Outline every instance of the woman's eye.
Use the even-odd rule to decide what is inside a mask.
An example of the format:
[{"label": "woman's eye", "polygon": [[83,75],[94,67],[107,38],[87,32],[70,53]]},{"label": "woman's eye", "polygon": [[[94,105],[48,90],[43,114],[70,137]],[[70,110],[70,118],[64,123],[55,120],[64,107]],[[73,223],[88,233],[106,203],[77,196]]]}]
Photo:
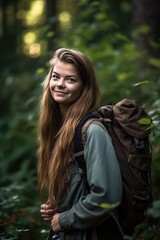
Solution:
[{"label": "woman's eye", "polygon": [[52,80],[58,80],[58,76],[56,75],[52,75]]},{"label": "woman's eye", "polygon": [[76,81],[76,79],[74,78],[69,78],[66,80],[70,83],[72,83]]}]

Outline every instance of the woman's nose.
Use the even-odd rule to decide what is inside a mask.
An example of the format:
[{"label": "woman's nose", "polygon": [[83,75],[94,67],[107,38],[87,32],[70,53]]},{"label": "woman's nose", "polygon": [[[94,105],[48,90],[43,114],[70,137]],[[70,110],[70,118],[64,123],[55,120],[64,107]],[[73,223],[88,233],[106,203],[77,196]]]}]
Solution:
[{"label": "woman's nose", "polygon": [[57,82],[57,86],[60,87],[65,87],[65,82],[63,78],[59,79],[59,81]]}]

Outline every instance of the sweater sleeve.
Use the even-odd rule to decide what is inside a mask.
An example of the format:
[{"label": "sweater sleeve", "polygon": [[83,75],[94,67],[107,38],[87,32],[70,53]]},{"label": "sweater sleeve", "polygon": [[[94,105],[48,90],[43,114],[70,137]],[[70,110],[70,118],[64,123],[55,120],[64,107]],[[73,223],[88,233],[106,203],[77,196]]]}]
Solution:
[{"label": "sweater sleeve", "polygon": [[73,205],[71,209],[67,211],[60,214],[59,222],[63,231],[78,229],[86,229],[94,226],[108,217],[108,209],[99,207],[101,203],[116,203],[121,201],[122,189],[121,175],[118,162],[113,148],[111,139],[108,133],[100,126],[94,123],[90,125],[87,131],[87,138],[86,143],[84,149],[84,157],[86,162],[87,180],[90,187],[90,193],[86,196],[82,196],[77,203]]}]

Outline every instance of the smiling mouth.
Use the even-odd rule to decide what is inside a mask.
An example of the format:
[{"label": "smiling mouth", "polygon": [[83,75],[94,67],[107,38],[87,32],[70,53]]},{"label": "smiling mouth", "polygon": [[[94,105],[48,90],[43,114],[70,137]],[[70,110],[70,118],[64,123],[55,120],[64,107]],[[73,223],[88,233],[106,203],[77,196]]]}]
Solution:
[{"label": "smiling mouth", "polygon": [[55,93],[62,94],[68,94],[65,92],[59,91],[55,91]]}]

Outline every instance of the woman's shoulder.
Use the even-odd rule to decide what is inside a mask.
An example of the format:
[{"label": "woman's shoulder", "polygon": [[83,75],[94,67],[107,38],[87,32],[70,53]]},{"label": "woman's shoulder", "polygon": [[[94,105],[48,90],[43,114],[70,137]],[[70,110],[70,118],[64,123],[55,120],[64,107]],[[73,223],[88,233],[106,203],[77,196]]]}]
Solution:
[{"label": "woman's shoulder", "polygon": [[87,131],[87,136],[88,136],[99,137],[97,136],[103,137],[103,135],[106,139],[106,137],[110,139],[110,136],[107,130],[103,124],[102,122],[96,120],[94,121],[88,126]]},{"label": "woman's shoulder", "polygon": [[93,120],[89,125],[87,129],[87,132],[107,132],[108,134],[107,130],[101,121],[95,120]]}]

